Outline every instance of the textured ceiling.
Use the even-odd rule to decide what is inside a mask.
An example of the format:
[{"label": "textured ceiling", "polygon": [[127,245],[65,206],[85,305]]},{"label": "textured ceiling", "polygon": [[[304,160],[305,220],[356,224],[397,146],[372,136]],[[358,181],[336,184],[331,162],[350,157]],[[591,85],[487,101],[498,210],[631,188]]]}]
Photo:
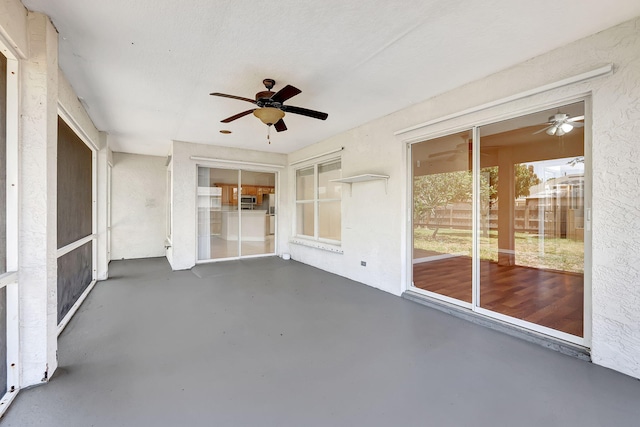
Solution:
[{"label": "textured ceiling", "polygon": [[[363,1],[328,0],[320,1],[285,0],[262,2],[251,0],[121,0],[99,1],[75,0],[23,0],[26,7],[49,15],[60,34],[60,66],[98,128],[109,133],[109,143],[114,151],[166,156],[171,140],[177,140],[287,153],[327,138],[568,43],[640,15],[640,0],[491,0],[477,1],[443,0]],[[267,127],[251,114],[227,125],[220,123],[222,119],[252,107],[248,102],[209,96],[209,92],[220,92],[252,98],[261,89],[264,77],[276,79],[276,90],[289,83],[303,92],[285,103],[326,112],[330,115],[326,122],[288,113],[285,119],[289,131],[271,134],[272,145],[266,143]],[[218,133],[221,128],[233,131],[229,136]]]}]

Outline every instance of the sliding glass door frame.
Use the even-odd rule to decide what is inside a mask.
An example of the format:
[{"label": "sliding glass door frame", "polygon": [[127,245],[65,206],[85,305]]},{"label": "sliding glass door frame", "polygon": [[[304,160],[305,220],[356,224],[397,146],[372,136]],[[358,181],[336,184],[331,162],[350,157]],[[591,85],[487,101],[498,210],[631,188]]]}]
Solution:
[{"label": "sliding glass door frame", "polygon": [[[586,94],[581,96],[564,99],[550,103],[538,105],[506,115],[495,116],[469,125],[450,128],[444,131],[425,134],[407,141],[407,190],[408,201],[406,205],[408,210],[407,245],[407,290],[468,310],[478,315],[487,317],[584,347],[590,348],[592,331],[591,327],[592,311],[591,283],[592,201],[592,139],[591,126],[592,108],[590,95]],[[577,336],[480,307],[481,301],[480,264],[480,234],[481,230],[480,199],[480,128],[490,124],[565,105],[573,102],[584,102],[584,213],[584,269],[583,328],[583,337]],[[472,256],[472,304],[460,300],[416,287],[413,280],[414,214],[414,202],[412,145],[449,135],[470,130],[472,134]]]},{"label": "sliding glass door frame", "polygon": [[[195,250],[196,260],[196,264],[203,264],[243,259],[257,258],[276,255],[278,252],[278,229],[277,222],[279,206],[279,182],[280,174],[278,170],[257,168],[237,162],[228,161],[234,165],[211,163],[199,163],[195,165],[197,178],[197,168],[221,169],[233,171],[237,171],[238,176],[236,189],[238,202],[237,208],[238,216],[238,222],[237,231],[238,235],[237,246],[237,255],[228,257],[205,259],[198,259],[199,247],[199,238],[198,231],[199,215],[197,206],[198,202],[197,199],[198,183],[196,178],[195,188],[196,198],[195,221],[196,245]],[[242,185],[242,172],[250,172],[274,174],[276,199],[275,202],[275,219],[273,252],[248,255],[242,255],[242,241],[241,237],[242,229],[241,197]]]}]

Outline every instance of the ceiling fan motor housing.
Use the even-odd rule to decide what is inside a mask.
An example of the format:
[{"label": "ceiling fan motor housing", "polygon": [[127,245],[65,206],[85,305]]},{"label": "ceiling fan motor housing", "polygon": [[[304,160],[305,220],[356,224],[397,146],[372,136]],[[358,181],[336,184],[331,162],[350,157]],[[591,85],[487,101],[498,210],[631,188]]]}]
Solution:
[{"label": "ceiling fan motor housing", "polygon": [[549,117],[549,121],[550,123],[557,122],[562,122],[570,118],[569,117],[567,114],[563,113],[559,113]]},{"label": "ceiling fan motor housing", "polygon": [[283,105],[282,104],[281,102],[275,101],[269,98],[258,98],[256,102],[256,105],[261,108],[266,107],[276,108],[277,109],[281,109]]},{"label": "ceiling fan motor housing", "polygon": [[271,98],[274,94],[274,92],[270,91],[262,91],[257,93],[256,93],[255,97],[256,101],[265,100]]}]

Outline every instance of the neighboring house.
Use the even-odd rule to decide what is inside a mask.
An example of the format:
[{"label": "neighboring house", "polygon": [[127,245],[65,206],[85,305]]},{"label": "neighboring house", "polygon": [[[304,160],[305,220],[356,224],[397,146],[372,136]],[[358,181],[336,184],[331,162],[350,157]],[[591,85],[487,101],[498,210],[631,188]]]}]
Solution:
[{"label": "neighboring house", "polygon": [[[412,205],[407,196],[411,179],[406,144],[427,139],[455,128],[467,128],[517,112],[526,112],[577,99],[584,100],[587,106],[586,123],[590,130],[585,150],[588,167],[585,177],[565,177],[543,183],[523,200],[530,209],[550,192],[567,201],[566,209],[572,209],[569,193],[586,181],[590,199],[588,233],[580,236],[589,244],[585,267],[591,308],[584,339],[594,362],[640,379],[640,228],[638,170],[640,155],[640,31],[640,17],[445,93],[293,153],[277,154],[175,141],[166,158],[110,152],[106,134],[95,127],[58,66],[57,33],[45,15],[27,12],[17,0],[0,4],[0,46],[6,57],[7,103],[6,174],[8,191],[6,197],[7,261],[2,284],[7,286],[7,309],[10,314],[8,356],[15,364],[6,375],[15,390],[48,381],[57,366],[58,303],[56,296],[61,258],[82,247],[92,254],[91,281],[107,279],[109,259],[165,256],[174,270],[190,269],[197,263],[197,166],[218,167],[223,164],[276,175],[278,213],[274,252],[399,296],[411,286],[411,227],[406,220]],[[93,161],[92,233],[60,248],[58,242],[57,175],[59,167],[57,141],[59,115],[78,135]],[[318,199],[297,199],[295,189],[303,183],[302,167],[320,173],[338,159],[343,178],[370,173],[389,178],[341,186],[349,196],[332,195],[340,235],[327,239],[297,230],[305,203],[324,203]],[[578,235],[588,228],[582,219],[572,218],[560,233]]]}]

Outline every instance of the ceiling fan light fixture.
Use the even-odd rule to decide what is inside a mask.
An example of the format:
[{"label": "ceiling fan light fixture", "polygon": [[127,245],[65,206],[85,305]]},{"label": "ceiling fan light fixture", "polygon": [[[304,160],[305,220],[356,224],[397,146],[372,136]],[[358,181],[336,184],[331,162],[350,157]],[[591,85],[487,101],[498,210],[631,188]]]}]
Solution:
[{"label": "ceiling fan light fixture", "polygon": [[573,125],[567,122],[564,122],[560,127],[560,129],[564,131],[564,133],[568,133],[569,132],[573,129]]},{"label": "ceiling fan light fixture", "polygon": [[558,126],[554,124],[546,130],[546,133],[551,136],[555,135],[558,130]]},{"label": "ceiling fan light fixture", "polygon": [[261,120],[264,124],[268,125],[272,125],[276,123],[284,117],[285,113],[281,110],[277,108],[269,107],[264,107],[254,110],[253,113],[254,115]]}]

